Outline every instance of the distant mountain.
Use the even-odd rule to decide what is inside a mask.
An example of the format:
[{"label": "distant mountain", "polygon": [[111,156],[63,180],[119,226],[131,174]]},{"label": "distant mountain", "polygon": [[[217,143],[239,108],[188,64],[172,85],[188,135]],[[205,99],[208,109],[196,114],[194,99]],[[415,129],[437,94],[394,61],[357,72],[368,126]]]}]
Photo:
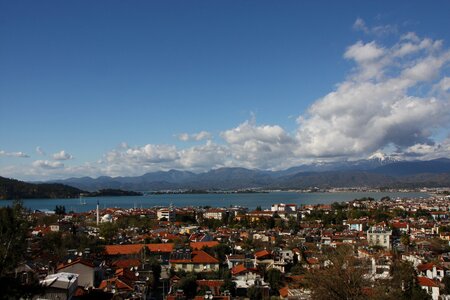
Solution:
[{"label": "distant mountain", "polygon": [[373,170],[374,173],[387,174],[394,176],[408,176],[427,173],[429,174],[450,173],[450,159],[444,158],[440,158],[435,160],[425,161],[406,161],[396,162],[379,167]]},{"label": "distant mountain", "polygon": [[336,187],[353,187],[357,186],[378,187],[410,187],[433,186],[450,186],[450,159],[444,158],[427,161],[399,161],[394,157],[387,156],[381,153],[376,153],[365,160],[319,163],[299,166],[280,171],[271,171],[253,170],[242,168],[221,168],[198,174],[190,172],[173,170],[148,173],[141,176],[131,177],[111,177],[103,176],[95,179],[89,177],[71,178],[54,182],[70,185],[84,190],[93,191],[101,189],[121,189],[139,191],[150,191],[182,189],[214,189],[219,190],[257,188],[298,188],[319,187],[323,188]]},{"label": "distant mountain", "polygon": [[364,159],[351,161],[346,160],[331,162],[322,162],[307,164],[302,165],[294,167],[281,171],[276,172],[276,176],[281,176],[292,175],[301,172],[317,172],[340,171],[367,171],[399,161],[396,157],[386,155],[380,152],[372,154],[368,159]]}]

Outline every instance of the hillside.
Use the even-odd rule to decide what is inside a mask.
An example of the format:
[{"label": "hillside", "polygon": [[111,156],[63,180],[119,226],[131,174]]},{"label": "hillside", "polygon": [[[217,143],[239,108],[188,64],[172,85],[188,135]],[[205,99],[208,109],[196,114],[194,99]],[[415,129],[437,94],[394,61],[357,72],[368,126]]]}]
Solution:
[{"label": "hillside", "polygon": [[0,177],[0,200],[11,199],[26,199],[49,198],[72,198],[79,197],[79,194],[84,192],[77,188],[70,186],[62,184],[55,183],[51,183],[35,184],[23,182],[18,180]]}]

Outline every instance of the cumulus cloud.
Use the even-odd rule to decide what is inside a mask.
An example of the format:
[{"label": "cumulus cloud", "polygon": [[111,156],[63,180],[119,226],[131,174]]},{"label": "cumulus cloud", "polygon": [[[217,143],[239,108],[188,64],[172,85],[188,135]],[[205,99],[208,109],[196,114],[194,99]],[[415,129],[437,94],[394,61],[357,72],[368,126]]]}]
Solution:
[{"label": "cumulus cloud", "polygon": [[0,150],[0,156],[12,157],[23,158],[29,158],[30,156],[25,153],[20,151],[18,152],[9,152],[2,150]]},{"label": "cumulus cloud", "polygon": [[253,168],[276,168],[282,160],[287,160],[292,156],[296,143],[295,139],[285,132],[283,128],[277,125],[257,125],[250,121],[246,121],[235,128],[222,132],[221,136],[227,143],[234,161],[238,163],[242,166]]},{"label": "cumulus cloud", "polygon": [[58,161],[41,160],[37,160],[32,163],[32,166],[36,168],[51,169],[57,169],[65,167],[63,163]]},{"label": "cumulus cloud", "polygon": [[214,143],[210,141],[207,141],[206,144],[185,149],[179,151],[179,159],[177,163],[183,168],[192,170],[197,171],[202,171],[207,170],[213,168],[217,168],[232,165],[230,157],[230,150],[228,147]]},{"label": "cumulus cloud", "polygon": [[199,141],[209,139],[213,138],[212,137],[211,133],[210,133],[206,131],[202,131],[197,133],[192,134],[184,133],[179,134],[177,137],[180,141],[186,141],[184,142],[191,141]]},{"label": "cumulus cloud", "polygon": [[[299,116],[297,138],[300,145],[297,154],[317,157],[328,156],[341,156],[350,157],[371,153],[390,145],[403,149],[418,144],[432,144],[433,132],[438,128],[448,126],[450,119],[450,104],[447,98],[428,93],[422,95],[415,93],[416,90],[434,82],[450,59],[450,52],[441,50],[441,43],[427,39],[420,39],[410,33],[409,38],[402,37],[398,43],[388,48],[383,48],[374,42],[365,43],[359,42],[349,47],[344,55],[345,58],[352,59],[356,65],[356,71],[353,75],[338,85],[336,89],[311,105],[306,115]],[[415,52],[414,58],[406,60],[402,58],[407,53]],[[411,50],[403,50],[406,44],[411,44]]]},{"label": "cumulus cloud", "polygon": [[69,160],[73,158],[73,156],[65,151],[66,150],[62,150],[58,152],[53,154],[52,156],[54,160]]},{"label": "cumulus cloud", "polygon": [[416,158],[419,157],[422,159],[434,159],[444,157],[450,157],[450,137],[440,142],[431,144],[416,144],[409,147],[403,152],[406,157],[412,157]]}]

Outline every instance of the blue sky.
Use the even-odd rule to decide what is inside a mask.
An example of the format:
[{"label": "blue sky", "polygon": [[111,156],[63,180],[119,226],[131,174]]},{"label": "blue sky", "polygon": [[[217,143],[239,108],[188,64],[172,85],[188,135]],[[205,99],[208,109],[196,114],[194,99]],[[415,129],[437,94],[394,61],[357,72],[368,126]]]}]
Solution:
[{"label": "blue sky", "polygon": [[449,130],[449,53],[450,34],[449,1],[399,1],[201,1],[0,1],[0,175],[28,180],[107,175],[139,175],[150,171],[176,169],[199,171],[228,166],[268,169],[278,169],[313,161],[367,158],[375,152],[384,152],[405,159],[426,159],[448,155],[450,151]]}]

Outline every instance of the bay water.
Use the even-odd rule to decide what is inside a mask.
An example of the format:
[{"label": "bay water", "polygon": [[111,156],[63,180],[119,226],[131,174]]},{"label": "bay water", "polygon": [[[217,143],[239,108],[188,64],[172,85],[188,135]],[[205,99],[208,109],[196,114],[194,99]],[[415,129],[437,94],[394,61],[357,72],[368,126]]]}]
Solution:
[{"label": "bay water", "polygon": [[[30,199],[22,200],[24,206],[32,210],[54,210],[56,205],[65,205],[66,211],[83,212],[95,209],[98,200],[101,208],[142,208],[146,208],[158,206],[168,206],[171,204],[176,207],[196,207],[200,206],[223,207],[227,207],[236,205],[254,209],[260,205],[263,209],[270,208],[272,204],[281,203],[291,203],[299,205],[318,204],[326,204],[347,201],[364,197],[371,197],[378,201],[383,197],[388,196],[393,199],[398,198],[426,198],[430,196],[429,194],[416,192],[343,192],[319,193],[278,192],[271,192],[267,193],[240,193],[218,194],[166,194],[139,196],[103,197],[87,197],[80,199],[76,198],[68,199]],[[0,200],[0,206],[5,206],[13,204],[13,200]]]}]

